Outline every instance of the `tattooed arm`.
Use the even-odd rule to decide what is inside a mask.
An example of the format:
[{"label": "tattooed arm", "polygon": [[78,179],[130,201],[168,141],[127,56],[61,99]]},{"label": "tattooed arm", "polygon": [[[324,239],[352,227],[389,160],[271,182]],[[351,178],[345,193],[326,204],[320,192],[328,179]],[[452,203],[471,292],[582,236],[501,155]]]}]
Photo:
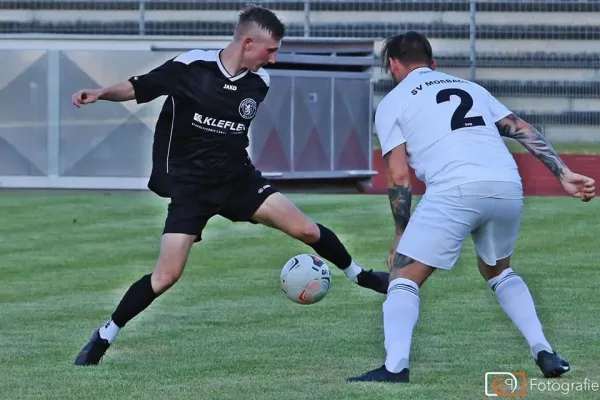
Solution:
[{"label": "tattooed arm", "polygon": [[411,211],[412,195],[412,191],[406,153],[406,148],[405,144],[401,144],[384,155],[384,159],[386,163],[386,171],[388,187],[388,195],[392,213],[395,224],[395,236],[388,257],[387,264],[390,270],[396,266],[399,261],[397,250],[400,240],[409,222]]},{"label": "tattooed arm", "polygon": [[406,149],[406,139],[398,121],[398,104],[387,97],[380,102],[377,108],[375,119],[376,130],[378,135],[382,150],[383,157],[386,164],[386,171],[388,187],[388,195],[396,229],[396,235],[401,236],[407,226],[410,216],[412,196],[412,190],[410,184],[409,172]]},{"label": "tattooed arm", "polygon": [[512,113],[496,123],[500,133],[502,136],[514,139],[521,143],[528,151],[542,162],[553,174],[560,182],[565,191],[572,196],[580,199],[586,203],[595,197],[595,180],[587,176],[572,172],[561,159],[543,135],[532,126],[519,118]]},{"label": "tattooed arm", "polygon": [[402,144],[386,154],[384,158],[386,165],[388,189],[388,195],[396,229],[396,233],[399,237],[404,231],[410,218],[412,198],[412,189],[410,183],[410,178],[408,165],[406,157],[406,146]]},{"label": "tattooed arm", "polygon": [[533,155],[543,163],[553,174],[560,181],[569,170],[565,164],[543,135],[535,128],[515,115],[511,114],[496,123],[501,136],[517,140],[522,145]]}]

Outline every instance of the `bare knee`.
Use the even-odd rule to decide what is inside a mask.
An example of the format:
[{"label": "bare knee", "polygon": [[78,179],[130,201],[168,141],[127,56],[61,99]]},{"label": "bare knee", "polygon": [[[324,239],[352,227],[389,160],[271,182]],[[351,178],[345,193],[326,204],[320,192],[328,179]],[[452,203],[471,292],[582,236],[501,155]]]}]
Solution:
[{"label": "bare knee", "polygon": [[396,253],[390,273],[390,281],[391,281],[397,278],[402,278],[410,280],[415,283],[416,283],[420,288],[434,271],[435,269],[400,253]]},{"label": "bare knee", "polygon": [[165,234],[162,239],[160,253],[153,274],[152,272],[151,281],[152,287],[155,293],[160,294],[164,292],[174,285],[179,280],[183,273],[190,249],[194,242],[195,236],[179,234]]},{"label": "bare knee", "polygon": [[287,197],[280,193],[275,193],[266,199],[253,216],[253,220],[264,225],[277,229],[296,239],[301,241],[308,245],[312,245],[320,240],[320,231],[319,226],[298,209]]},{"label": "bare knee", "polygon": [[318,242],[320,238],[320,230],[316,223],[308,220],[303,223],[293,227],[289,233],[293,237],[309,245]]},{"label": "bare knee", "polygon": [[485,280],[488,281],[493,278],[498,276],[505,270],[510,267],[510,257],[505,258],[497,261],[495,266],[488,265],[478,256],[478,265],[480,273]]},{"label": "bare knee", "polygon": [[153,290],[156,294],[160,294],[164,292],[170,288],[179,280],[183,273],[184,265],[175,265],[161,264],[160,259],[151,277],[151,282]]}]

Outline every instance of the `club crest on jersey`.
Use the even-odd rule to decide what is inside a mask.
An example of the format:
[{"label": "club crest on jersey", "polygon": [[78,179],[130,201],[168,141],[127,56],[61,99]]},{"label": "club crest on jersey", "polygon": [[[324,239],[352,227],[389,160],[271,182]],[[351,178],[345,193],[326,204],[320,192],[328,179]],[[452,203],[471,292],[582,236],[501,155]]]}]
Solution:
[{"label": "club crest on jersey", "polygon": [[242,117],[246,119],[251,119],[255,116],[257,109],[257,105],[256,101],[251,98],[246,98],[240,103],[239,108],[239,112]]}]

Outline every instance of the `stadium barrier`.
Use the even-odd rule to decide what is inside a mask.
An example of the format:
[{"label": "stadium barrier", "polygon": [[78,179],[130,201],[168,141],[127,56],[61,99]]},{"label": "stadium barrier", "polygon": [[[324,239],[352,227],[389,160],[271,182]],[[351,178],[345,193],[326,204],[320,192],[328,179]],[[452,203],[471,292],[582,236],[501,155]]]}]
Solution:
[{"label": "stadium barrier", "polygon": [[[558,181],[551,173],[544,164],[528,153],[517,153],[513,155],[519,170],[522,181],[524,196],[568,196]],[[562,154],[561,157],[572,170],[590,177],[600,183],[600,156],[596,155],[574,154]],[[380,150],[374,150],[373,157],[373,167],[378,173],[369,182],[362,182],[357,186],[357,190],[362,193],[371,194],[387,194],[387,183],[385,171],[385,164],[382,158]],[[425,185],[420,181],[416,177],[413,170],[411,170],[411,183],[414,195],[422,195],[425,191]]]},{"label": "stadium barrier", "polygon": [[[151,151],[154,125],[163,102],[160,98],[148,104],[102,102],[77,109],[71,103],[71,95],[79,89],[106,86],[148,71],[180,53],[192,48],[209,49],[219,48],[227,43],[227,38],[183,38],[121,37],[117,39],[95,35],[45,38],[21,37],[0,41],[0,62],[4,69],[0,79],[0,168],[0,187],[39,188],[145,189],[151,168]],[[374,45],[372,40],[297,39],[283,41],[278,64],[270,69],[271,89],[251,127],[249,153],[252,160],[270,179],[367,179],[376,173],[372,168],[372,68],[374,61]]]},{"label": "stadium barrier", "polygon": [[[220,46],[229,39],[239,11],[247,0],[0,0],[0,49],[14,51],[0,53],[3,69],[0,78],[0,176],[0,184],[55,186],[59,184],[80,187],[85,183],[101,186],[145,187],[150,155],[138,145],[149,146],[147,130],[140,130],[139,139],[126,136],[121,144],[110,133],[119,125],[136,124],[151,130],[158,102],[140,111],[133,105],[94,107],[95,111],[69,109],[68,95],[60,99],[67,104],[46,102],[58,90],[76,90],[77,78],[85,82],[111,79],[133,71],[144,72],[149,64],[169,55],[150,51],[153,38],[160,36],[162,45],[189,47]],[[600,140],[600,0],[309,0],[257,0],[252,2],[272,8],[286,22],[288,36],[325,39],[347,38],[373,40],[377,58],[383,37],[410,29],[418,30],[430,38],[440,70],[476,81],[487,88],[514,112],[533,124],[553,143],[578,144],[571,151],[596,154]],[[251,146],[252,157],[267,169],[274,179],[289,173],[295,156],[310,165],[301,172],[319,175],[311,167],[324,171],[323,165],[335,159],[321,141],[320,156],[310,152],[313,160],[294,155],[302,143],[292,149],[291,143],[300,139],[278,135],[279,144],[264,132],[256,147]],[[75,55],[76,51],[114,51],[113,43],[118,38],[122,49],[143,50],[159,59],[130,57],[124,63],[127,69],[119,73],[107,60],[100,68],[90,67]],[[68,53],[77,65],[55,80],[48,72],[47,80],[22,78],[36,69],[48,68],[58,77],[62,58],[53,52],[61,37],[80,43]],[[372,71],[373,90],[372,111],[393,84],[389,77],[375,67]],[[364,175],[379,170],[378,150],[368,155],[357,153],[354,138],[345,153],[356,152],[355,159],[370,157],[368,169],[352,165],[345,169]],[[257,153],[261,140],[266,149],[284,149],[285,157],[265,163]],[[515,154],[523,173],[540,166],[531,156]],[[540,192],[539,183],[525,183],[534,193],[557,192],[555,182]],[[310,114],[311,101],[305,100],[300,112],[325,122],[327,116]],[[573,158],[586,172],[593,165],[592,156]],[[94,126],[99,107],[103,107],[103,125]],[[267,127],[272,113],[264,116],[262,125]],[[114,150],[119,152],[120,162],[108,154]],[[311,182],[327,182],[330,186],[334,177]],[[590,169],[594,178],[600,168]],[[87,77],[81,75],[81,63]],[[94,138],[86,143],[86,135]]]}]

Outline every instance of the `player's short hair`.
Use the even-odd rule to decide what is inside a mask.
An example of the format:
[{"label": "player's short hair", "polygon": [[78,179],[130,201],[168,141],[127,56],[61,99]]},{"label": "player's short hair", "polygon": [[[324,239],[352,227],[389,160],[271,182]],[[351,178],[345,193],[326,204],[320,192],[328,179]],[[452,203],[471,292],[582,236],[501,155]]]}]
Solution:
[{"label": "player's short hair", "polygon": [[274,39],[279,40],[283,38],[285,34],[285,26],[273,11],[258,5],[252,4],[247,4],[244,9],[240,12],[237,23],[236,30],[237,33],[238,27],[253,23],[257,25],[262,29],[268,31]]},{"label": "player's short hair", "polygon": [[425,36],[415,31],[409,31],[402,34],[398,34],[388,38],[383,44],[381,52],[381,56],[384,69],[388,72],[390,67],[389,62],[390,58],[406,63],[424,62],[430,64],[433,58],[431,45]]}]

